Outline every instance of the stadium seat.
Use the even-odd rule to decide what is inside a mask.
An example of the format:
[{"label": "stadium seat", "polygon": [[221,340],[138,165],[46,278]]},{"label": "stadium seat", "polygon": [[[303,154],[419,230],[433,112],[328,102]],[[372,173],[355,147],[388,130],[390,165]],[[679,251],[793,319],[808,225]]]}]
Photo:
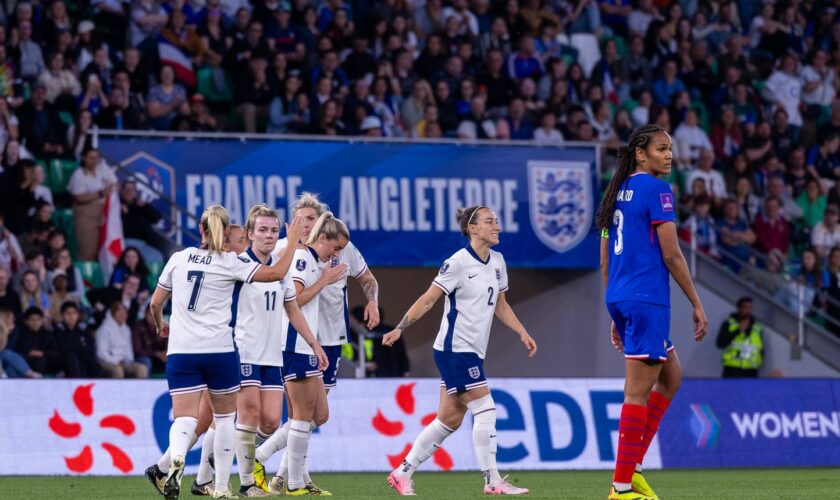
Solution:
[{"label": "stadium seat", "polygon": [[47,171],[49,179],[49,184],[53,193],[58,194],[65,193],[67,189],[67,185],[73,173],[78,167],[78,162],[71,160],[65,160],[55,159],[50,161]]},{"label": "stadium seat", "polygon": [[74,264],[81,272],[83,280],[85,283],[86,288],[90,289],[101,288],[105,286],[102,270],[100,264],[94,261],[79,261]]},{"label": "stadium seat", "polygon": [[212,68],[202,68],[197,71],[197,92],[202,95],[211,103],[227,103],[231,102],[233,98],[232,91],[232,83],[230,78],[226,73],[225,78],[225,88],[221,90],[218,89],[214,81],[213,72]]},{"label": "stadium seat", "polygon": [[585,76],[589,78],[594,67],[601,58],[601,52],[599,46],[598,40],[594,35],[586,33],[574,33],[570,39],[570,44],[578,50],[578,63],[580,63]]},{"label": "stadium seat", "polygon": [[150,290],[154,290],[157,286],[157,282],[163,269],[165,262],[161,261],[147,261],[146,264],[149,271],[147,282]]}]

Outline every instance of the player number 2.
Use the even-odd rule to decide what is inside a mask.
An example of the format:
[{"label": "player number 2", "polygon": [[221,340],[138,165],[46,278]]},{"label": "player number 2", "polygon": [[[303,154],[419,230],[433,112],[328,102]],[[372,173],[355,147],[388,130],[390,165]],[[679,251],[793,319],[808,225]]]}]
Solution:
[{"label": "player number 2", "polygon": [[494,305],[493,299],[494,291],[493,287],[488,287],[488,291],[489,295],[487,305],[491,305],[490,306]]},{"label": "player number 2", "polygon": [[188,282],[194,282],[192,294],[191,294],[188,306],[188,311],[195,311],[196,307],[197,301],[199,297],[201,289],[204,279],[204,271],[188,271],[187,278]]},{"label": "player number 2", "polygon": [[276,303],[276,296],[277,292],[275,291],[271,292],[268,291],[264,292],[266,303],[266,311],[274,311]]},{"label": "player number 2", "polygon": [[623,214],[620,210],[616,210],[614,214],[613,223],[617,225],[616,240],[614,244],[614,255],[620,255],[623,250],[623,230],[624,218]]}]

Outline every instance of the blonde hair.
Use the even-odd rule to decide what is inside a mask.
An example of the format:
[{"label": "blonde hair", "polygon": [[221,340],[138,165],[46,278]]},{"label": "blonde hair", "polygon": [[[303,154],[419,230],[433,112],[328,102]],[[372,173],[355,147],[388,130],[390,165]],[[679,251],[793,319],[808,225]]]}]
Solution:
[{"label": "blonde hair", "polygon": [[202,239],[202,245],[205,245],[210,252],[215,252],[220,253],[224,251],[223,248],[225,240],[225,228],[230,227],[230,216],[226,209],[220,205],[213,205],[206,208],[201,217],[200,224],[204,231]]},{"label": "blonde hair", "polygon": [[316,193],[307,192],[303,192],[293,208],[293,213],[300,209],[307,208],[311,208],[315,210],[318,216],[323,215],[325,209],[323,204]]},{"label": "blonde hair", "polygon": [[310,245],[323,233],[328,240],[336,240],[343,237],[349,241],[350,237],[349,231],[346,225],[339,219],[334,217],[332,212],[327,211],[320,216],[312,228],[309,238],[305,244]]},{"label": "blonde hair", "polygon": [[279,216],[276,210],[271,208],[265,204],[261,203],[253,206],[249,211],[246,219],[246,223],[244,229],[246,238],[250,241],[252,241],[248,234],[253,231],[256,225],[256,221],[258,217],[269,217],[277,219],[279,223]]}]

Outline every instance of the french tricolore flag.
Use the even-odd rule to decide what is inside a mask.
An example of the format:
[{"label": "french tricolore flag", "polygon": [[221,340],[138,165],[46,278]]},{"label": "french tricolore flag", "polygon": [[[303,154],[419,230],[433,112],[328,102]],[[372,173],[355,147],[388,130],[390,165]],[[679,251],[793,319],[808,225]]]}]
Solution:
[{"label": "french tricolore flag", "polygon": [[189,58],[180,49],[163,38],[158,38],[158,45],[160,63],[171,66],[174,70],[176,78],[187,86],[194,87],[196,84],[196,77],[192,63]]}]

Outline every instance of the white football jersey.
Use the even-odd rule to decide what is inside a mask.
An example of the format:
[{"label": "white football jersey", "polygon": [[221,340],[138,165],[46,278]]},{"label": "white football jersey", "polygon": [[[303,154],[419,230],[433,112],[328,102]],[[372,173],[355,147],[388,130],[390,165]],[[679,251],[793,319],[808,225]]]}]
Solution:
[{"label": "white football jersey", "polygon": [[472,248],[468,246],[454,254],[445,261],[433,283],[441,289],[447,296],[440,328],[433,347],[440,351],[465,352],[476,353],[482,360],[485,356],[498,295],[508,290],[508,280],[505,262],[502,254],[491,250],[488,260],[483,262]]},{"label": "white football jersey", "polygon": [[250,283],[261,265],[245,258],[241,258],[232,252],[212,253],[205,249],[189,248],[174,253],[165,266],[159,279],[158,286],[172,293],[172,310],[167,354],[229,352],[234,350],[233,325],[233,313],[237,306],[234,292],[238,282]]},{"label": "white football jersey", "polygon": [[[284,306],[285,302],[296,300],[295,289],[289,273],[286,278],[277,282],[253,283],[249,284],[237,283],[238,293],[238,310],[233,319],[236,344],[240,354],[240,362],[244,364],[253,364],[265,366],[283,366],[282,351],[282,339],[287,322]],[[259,260],[250,248],[239,256],[259,264]],[[276,259],[269,257],[266,266],[276,265]]]},{"label": "white football jersey", "polygon": [[[347,276],[341,280],[325,287],[318,293],[319,308],[318,341],[323,346],[333,346],[348,343],[348,333],[349,311],[347,299]],[[359,251],[352,243],[348,244],[339,254],[336,265],[347,264],[347,275],[357,279],[367,270],[366,262]],[[324,270],[331,262],[323,263],[319,262]]]},{"label": "white football jersey", "polygon": [[[311,286],[320,278],[323,269],[315,251],[307,247],[295,251],[289,274],[293,282],[300,282],[305,289]],[[283,337],[283,351],[311,355],[315,353],[312,349],[289,323],[285,329],[286,333]],[[317,296],[300,308],[312,334],[317,337],[318,333],[319,301]]]}]

